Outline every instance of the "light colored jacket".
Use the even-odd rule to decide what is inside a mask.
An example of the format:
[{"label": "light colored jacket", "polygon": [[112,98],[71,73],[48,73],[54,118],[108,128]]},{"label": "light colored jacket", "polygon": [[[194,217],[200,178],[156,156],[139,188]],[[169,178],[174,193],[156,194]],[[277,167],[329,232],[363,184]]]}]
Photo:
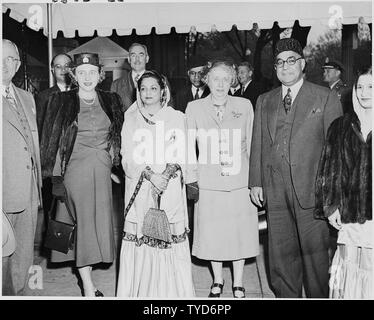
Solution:
[{"label": "light colored jacket", "polygon": [[[29,205],[31,198],[32,185],[31,181],[33,173],[31,155],[26,139],[24,136],[21,124],[12,108],[6,98],[2,97],[3,113],[2,124],[3,122],[3,150],[2,165],[3,195],[2,205],[5,212],[19,212],[25,210]],[[38,182],[38,189],[33,191],[38,193],[39,201],[41,194],[41,171],[38,132],[36,122],[36,112],[35,103],[33,97],[29,92],[13,86],[17,102],[24,110],[32,133],[36,159],[36,179]]]},{"label": "light colored jacket", "polygon": [[[228,96],[228,99],[222,122],[218,119],[216,108],[213,104],[211,94],[205,98],[193,101],[188,104],[186,109],[187,125],[191,136],[191,130],[196,132],[196,136],[199,154],[199,158],[196,164],[191,164],[191,160],[195,156],[195,151],[189,153],[189,164],[187,167],[187,183],[198,181],[199,189],[229,191],[247,187],[248,173],[253,121],[254,116],[253,109],[250,101],[240,97]],[[189,151],[191,151],[191,147],[195,146],[194,137],[190,136],[189,143]]]}]

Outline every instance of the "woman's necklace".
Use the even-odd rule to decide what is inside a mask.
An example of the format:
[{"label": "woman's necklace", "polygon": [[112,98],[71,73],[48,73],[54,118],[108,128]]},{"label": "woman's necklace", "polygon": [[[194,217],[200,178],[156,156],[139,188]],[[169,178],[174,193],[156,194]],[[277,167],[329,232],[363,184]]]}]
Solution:
[{"label": "woman's necklace", "polygon": [[80,97],[83,101],[85,104],[89,105],[93,105],[95,103],[96,99],[96,95],[95,94],[94,98],[90,99],[86,99],[82,97]]}]

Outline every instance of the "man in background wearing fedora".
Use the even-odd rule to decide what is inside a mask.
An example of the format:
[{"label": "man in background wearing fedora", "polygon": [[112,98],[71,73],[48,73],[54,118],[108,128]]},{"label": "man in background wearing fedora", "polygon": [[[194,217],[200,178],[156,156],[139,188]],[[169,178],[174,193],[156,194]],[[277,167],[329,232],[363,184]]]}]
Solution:
[{"label": "man in background wearing fedora", "polygon": [[254,123],[251,151],[249,181],[252,201],[259,206],[265,205],[268,216],[269,231],[268,235],[269,251],[270,281],[276,296],[282,298],[301,298],[303,285],[306,296],[312,298],[328,298],[329,236],[327,220],[315,220],[313,214],[315,203],[315,182],[318,166],[328,129],[332,121],[343,114],[337,95],[326,88],[313,84],[303,79],[303,71],[306,63],[300,43],[291,37],[278,41],[275,50],[275,69],[282,86],[260,96],[257,101]]},{"label": "man in background wearing fedora", "polygon": [[176,104],[175,109],[185,112],[186,107],[188,102],[208,96],[210,92],[209,88],[205,84],[202,80],[203,76],[204,69],[207,63],[207,62],[201,55],[197,55],[190,58],[188,64],[188,70],[189,84],[183,89],[178,92],[176,96]]},{"label": "man in background wearing fedora", "polygon": [[344,69],[341,63],[337,61],[328,61],[328,58],[326,62],[322,67],[323,71],[323,81],[327,83],[328,84],[330,89],[336,92],[340,100],[347,87],[347,86],[343,81],[341,78]]},{"label": "man in background wearing fedora", "polygon": [[26,290],[29,269],[33,263],[34,255],[34,241],[37,222],[38,207],[41,203],[41,171],[35,103],[32,94],[17,87],[11,82],[21,64],[18,47],[12,42],[3,38],[2,93],[2,107],[3,143],[2,147],[3,157],[3,165],[2,178],[3,182],[2,195],[2,208],[12,224],[15,232],[16,250],[12,255],[2,258],[2,295],[24,295]]}]

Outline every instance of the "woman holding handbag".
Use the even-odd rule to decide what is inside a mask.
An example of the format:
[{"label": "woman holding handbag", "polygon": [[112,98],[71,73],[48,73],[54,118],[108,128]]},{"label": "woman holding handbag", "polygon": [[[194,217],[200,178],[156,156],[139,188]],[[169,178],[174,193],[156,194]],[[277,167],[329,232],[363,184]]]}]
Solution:
[{"label": "woman holding handbag", "polygon": [[42,172],[44,177],[52,177],[54,196],[61,201],[57,207],[56,220],[70,224],[72,220],[70,213],[75,216],[76,224],[76,231],[73,249],[65,253],[52,250],[51,257],[51,262],[62,262],[74,260],[82,281],[84,296],[104,296],[96,287],[91,274],[93,265],[103,262],[112,263],[114,259],[115,251],[113,223],[113,215],[111,172],[112,165],[118,166],[120,162],[120,132],[123,122],[123,114],[121,110],[121,100],[117,94],[98,90],[97,85],[104,78],[98,55],[94,53],[82,53],[74,56],[74,68],[71,74],[73,78],[78,85],[77,89],[56,94],[51,97],[48,103],[41,139]]},{"label": "woman holding handbag", "polygon": [[137,101],[125,112],[125,120],[122,131],[122,163],[126,177],[125,186],[125,219],[120,261],[117,296],[122,297],[184,298],[194,296],[189,245],[187,236],[188,228],[188,220],[184,181],[185,171],[185,140],[186,134],[184,114],[166,105],[170,97],[165,78],[155,71],[146,71],[137,82]]}]

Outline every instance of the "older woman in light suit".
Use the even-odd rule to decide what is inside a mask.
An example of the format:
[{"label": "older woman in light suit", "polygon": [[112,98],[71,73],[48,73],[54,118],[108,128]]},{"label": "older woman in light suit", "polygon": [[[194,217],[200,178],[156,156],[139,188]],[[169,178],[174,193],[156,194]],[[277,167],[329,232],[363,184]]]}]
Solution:
[{"label": "older woman in light suit", "polygon": [[249,191],[247,187],[250,149],[253,120],[253,109],[249,100],[228,95],[229,89],[234,80],[235,72],[231,65],[222,61],[217,61],[210,66],[205,79],[212,93],[205,98],[190,102],[186,110],[187,123],[190,134],[189,146],[195,146],[194,140],[196,139],[199,151],[199,156],[195,165],[193,161],[194,151],[189,154],[190,163],[188,167],[187,181],[188,185],[188,196],[196,199],[195,212],[193,248],[192,254],[201,259],[209,260],[212,266],[214,278],[209,297],[219,297],[223,290],[224,280],[222,274],[222,261],[232,261],[234,274],[233,291],[234,297],[241,298],[245,297],[245,290],[243,286],[243,272],[245,259],[259,254],[258,220],[256,207],[252,204],[249,198]]}]

